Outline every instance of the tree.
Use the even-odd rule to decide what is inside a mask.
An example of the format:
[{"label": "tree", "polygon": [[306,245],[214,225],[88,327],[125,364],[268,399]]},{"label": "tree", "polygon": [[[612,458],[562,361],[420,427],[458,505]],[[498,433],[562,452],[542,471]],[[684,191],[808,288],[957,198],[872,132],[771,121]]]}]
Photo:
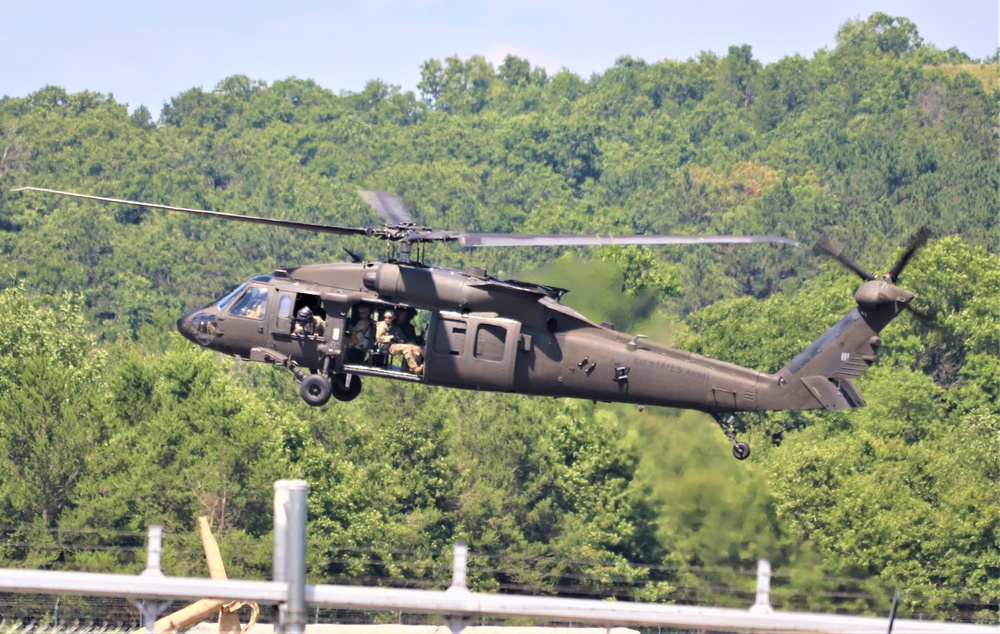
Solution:
[{"label": "tree", "polygon": [[739,47],[731,46],[726,57],[721,60],[718,67],[719,94],[722,99],[732,102],[746,110],[750,109],[751,103],[759,91],[756,85],[756,79],[763,65],[752,58],[752,46],[745,44]]},{"label": "tree", "polygon": [[864,21],[858,20],[851,20],[841,26],[836,35],[838,50],[842,47],[863,54],[881,53],[897,56],[914,51],[923,45],[923,40],[919,35],[916,25],[905,17],[891,16],[881,12],[875,12]]}]

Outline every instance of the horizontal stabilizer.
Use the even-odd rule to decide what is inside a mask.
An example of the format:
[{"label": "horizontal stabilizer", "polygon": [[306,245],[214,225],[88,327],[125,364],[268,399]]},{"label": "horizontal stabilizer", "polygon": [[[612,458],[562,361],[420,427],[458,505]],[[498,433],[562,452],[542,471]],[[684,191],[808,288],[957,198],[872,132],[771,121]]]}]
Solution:
[{"label": "horizontal stabilizer", "polygon": [[825,409],[832,410],[849,409],[866,406],[865,400],[850,380],[831,378],[820,376],[808,376],[801,379],[810,394],[816,398]]}]

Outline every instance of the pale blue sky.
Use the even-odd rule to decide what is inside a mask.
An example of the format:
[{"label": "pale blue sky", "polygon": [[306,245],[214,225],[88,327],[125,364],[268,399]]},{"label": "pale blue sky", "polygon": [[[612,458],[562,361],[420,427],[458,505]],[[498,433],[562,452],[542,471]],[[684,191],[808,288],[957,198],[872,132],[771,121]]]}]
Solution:
[{"label": "pale blue sky", "polygon": [[686,60],[706,50],[724,54],[730,45],[751,44],[756,58],[766,64],[796,53],[809,57],[818,49],[833,47],[836,29],[850,18],[865,18],[876,11],[912,19],[924,39],[943,50],[955,46],[976,59],[991,56],[998,46],[998,0],[842,0],[816,3],[803,0],[685,0],[351,0],[286,0],[280,3],[261,0],[175,0],[167,3],[138,0],[5,0],[0,23],[0,95],[23,97],[51,83],[73,92],[87,90],[111,94],[132,108],[144,103],[156,116],[169,98],[195,86],[209,90],[229,75],[243,74],[269,83],[288,77],[308,78],[335,92],[360,90],[374,78],[415,91],[421,63],[428,59],[481,54],[496,65],[510,52],[554,73],[564,67],[583,77],[605,70],[624,54],[653,62],[665,59]]}]

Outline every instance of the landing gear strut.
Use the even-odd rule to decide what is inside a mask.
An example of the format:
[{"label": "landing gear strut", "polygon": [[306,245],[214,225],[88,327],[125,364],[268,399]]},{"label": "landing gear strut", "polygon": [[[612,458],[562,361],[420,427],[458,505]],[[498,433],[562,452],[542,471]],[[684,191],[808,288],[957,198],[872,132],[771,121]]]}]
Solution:
[{"label": "landing gear strut", "polygon": [[750,454],[750,448],[748,444],[737,440],[735,431],[732,425],[735,415],[728,415],[714,413],[710,414],[720,427],[733,446],[733,455],[739,460],[745,460]]}]

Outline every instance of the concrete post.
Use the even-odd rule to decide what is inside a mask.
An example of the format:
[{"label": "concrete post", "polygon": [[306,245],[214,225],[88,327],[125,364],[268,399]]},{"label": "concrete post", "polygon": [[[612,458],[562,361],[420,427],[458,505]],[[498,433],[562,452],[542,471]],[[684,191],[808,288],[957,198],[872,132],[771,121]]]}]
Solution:
[{"label": "concrete post", "polygon": [[[160,565],[162,545],[162,526],[153,525],[148,528],[147,543],[147,565],[141,576],[146,577],[164,577]],[[142,613],[147,634],[154,634],[157,617],[169,604],[168,602],[158,603],[147,600],[132,602],[139,608]]]},{"label": "concrete post", "polygon": [[[468,594],[469,592],[466,579],[468,548],[466,543],[462,541],[457,541],[453,550],[453,577],[452,582],[447,592],[449,594],[461,593]],[[469,622],[469,618],[462,616],[451,616],[449,619],[449,627],[452,634],[462,634]]]},{"label": "concrete post", "polygon": [[757,584],[756,599],[749,611],[752,613],[765,614],[773,613],[773,609],[769,602],[771,571],[771,566],[768,560],[759,560],[758,565]]},{"label": "concrete post", "polygon": [[467,590],[466,576],[468,548],[466,543],[462,541],[457,541],[454,547],[453,554],[453,579],[449,589],[456,590]]},{"label": "concrete post", "polygon": [[157,525],[153,525],[148,528],[147,543],[147,563],[146,568],[142,574],[145,576],[155,576],[162,577],[163,575],[160,564],[162,545],[162,526]]}]

